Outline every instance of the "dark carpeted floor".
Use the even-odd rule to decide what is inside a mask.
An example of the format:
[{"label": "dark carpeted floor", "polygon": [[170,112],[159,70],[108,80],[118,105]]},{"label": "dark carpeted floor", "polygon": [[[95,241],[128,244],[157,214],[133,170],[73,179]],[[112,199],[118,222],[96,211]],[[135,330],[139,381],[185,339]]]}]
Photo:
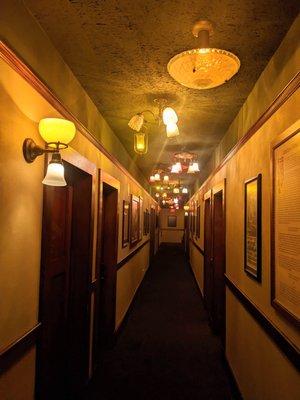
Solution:
[{"label": "dark carpeted floor", "polygon": [[200,294],[188,265],[180,248],[166,245],[160,249],[145,277],[139,289],[125,326],[120,335],[115,346],[104,355],[102,364],[95,376],[89,390],[88,399],[107,400],[125,399],[140,400],[191,400],[196,399],[211,400],[227,400],[235,398],[231,391],[229,380],[221,360],[221,349],[219,339],[211,333]]}]

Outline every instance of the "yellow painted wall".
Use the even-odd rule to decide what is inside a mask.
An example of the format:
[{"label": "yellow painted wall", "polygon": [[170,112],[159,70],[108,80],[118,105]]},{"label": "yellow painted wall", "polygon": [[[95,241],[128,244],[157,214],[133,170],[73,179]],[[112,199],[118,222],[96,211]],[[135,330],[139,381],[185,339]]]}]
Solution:
[{"label": "yellow painted wall", "polygon": [[[19,338],[36,325],[38,317],[41,234],[42,218],[42,180],[44,172],[43,156],[30,165],[23,160],[22,149],[23,140],[27,137],[31,137],[38,143],[43,145],[37,129],[40,118],[60,115],[26,82],[4,62],[0,59],[0,149],[2,155],[0,159],[0,291],[1,295],[0,308],[0,351]],[[11,45],[42,78],[62,101],[108,149],[114,149],[114,153],[143,184],[143,179],[126,152],[75,78],[70,70],[65,64],[39,26],[25,8],[23,2],[13,0],[1,2],[0,25],[1,38]],[[119,181],[119,236],[118,261],[122,260],[136,248],[121,247],[122,207],[123,200],[129,200],[131,193],[143,197],[143,209],[153,207],[157,208],[157,204],[143,188],[133,179],[126,175],[83,136],[78,131],[71,148]],[[149,264],[149,245],[145,245],[141,252],[136,255],[117,272],[117,281],[116,327],[118,327]],[[34,348],[4,374],[0,374],[0,398],[12,400],[21,398],[27,400],[32,399],[34,391],[35,353]],[[148,235],[143,237],[139,245],[150,239]],[[95,233],[97,219],[95,218]]]},{"label": "yellow painted wall", "polygon": [[[184,233],[184,210],[172,210],[165,209],[161,209],[160,214],[159,220],[160,232],[160,243],[166,242],[169,243],[181,243]],[[177,216],[177,224],[176,228],[168,227],[168,216]]]},{"label": "yellow painted wall", "polygon": [[[286,136],[300,126],[300,93],[298,89],[280,108],[230,160],[227,164],[198,190],[190,201],[190,205],[197,199],[203,209],[203,195],[226,179],[226,273],[239,289],[243,291],[259,309],[296,347],[300,348],[300,331],[271,306],[270,291],[270,235],[271,171],[270,164],[272,143],[282,137]],[[275,344],[227,288],[226,293],[226,355],[245,400],[267,400],[298,399],[300,391],[300,375],[292,364],[281,352]],[[283,88],[299,69],[299,47],[290,44],[297,31],[300,38],[299,18],[294,24],[255,86],[247,101],[247,107],[243,107],[232,126],[238,125],[241,133],[249,127],[247,121],[255,122],[249,114],[253,113],[257,117],[257,109],[262,110],[275,95],[273,88]],[[244,234],[244,181],[258,174],[262,173],[262,280],[261,284],[248,277],[243,268]],[[274,79],[274,68],[276,64],[280,65],[280,74]],[[268,95],[266,101],[263,96],[268,90],[269,84],[272,96]],[[192,255],[191,260],[194,270],[196,261]],[[202,278],[195,274],[200,286]],[[202,239],[204,226],[202,221],[201,228]],[[286,65],[282,65],[282,59],[286,60]],[[271,81],[267,71],[271,71]],[[281,82],[272,83],[273,79]],[[200,247],[204,244],[199,241]]]}]

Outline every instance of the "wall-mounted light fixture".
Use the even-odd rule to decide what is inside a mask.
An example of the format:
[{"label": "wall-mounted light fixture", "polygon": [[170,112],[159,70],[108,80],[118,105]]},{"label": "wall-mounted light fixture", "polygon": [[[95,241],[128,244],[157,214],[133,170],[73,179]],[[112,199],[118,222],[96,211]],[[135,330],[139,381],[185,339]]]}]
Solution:
[{"label": "wall-mounted light fixture", "polygon": [[46,143],[45,149],[39,146],[30,138],[26,138],[23,143],[23,154],[26,162],[31,163],[38,157],[46,153],[51,153],[52,155],[51,159],[48,165],[46,175],[42,182],[43,184],[53,186],[66,186],[67,184],[64,177],[64,168],[60,154],[60,150],[67,148],[69,143],[72,141],[76,133],[76,128],[73,122],[59,118],[44,118],[39,123],[39,133]]},{"label": "wall-mounted light fixture", "polygon": [[184,205],[184,207],[183,207],[185,211],[189,211],[189,205]]}]

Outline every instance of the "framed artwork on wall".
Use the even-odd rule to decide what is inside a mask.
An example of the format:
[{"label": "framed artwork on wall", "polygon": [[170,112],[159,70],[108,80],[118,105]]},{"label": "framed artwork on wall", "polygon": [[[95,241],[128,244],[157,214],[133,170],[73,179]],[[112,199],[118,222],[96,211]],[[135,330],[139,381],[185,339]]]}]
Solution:
[{"label": "framed artwork on wall", "polygon": [[123,201],[123,208],[122,227],[122,246],[123,248],[127,246],[129,242],[129,202],[124,200]]},{"label": "framed artwork on wall", "polygon": [[259,282],[261,281],[261,173],[256,176],[246,181],[244,185],[244,271]]},{"label": "framed artwork on wall", "polygon": [[150,214],[147,208],[144,212],[144,220],[143,231],[144,235],[148,235],[150,231]]},{"label": "framed artwork on wall", "polygon": [[200,205],[197,206],[196,221],[196,237],[199,238],[200,238]]},{"label": "framed artwork on wall", "polygon": [[168,217],[167,224],[168,222],[168,227],[175,228],[177,227],[177,216],[169,215]]},{"label": "framed artwork on wall", "polygon": [[273,169],[271,238],[271,297],[273,306],[293,323],[300,327],[300,303],[299,299],[300,265],[300,161],[300,128],[286,138],[278,143],[273,148],[273,161],[272,165]]},{"label": "framed artwork on wall", "polygon": [[142,240],[143,234],[143,216],[144,218],[143,209],[143,199],[140,195],[139,200],[139,241]]},{"label": "framed artwork on wall", "polygon": [[130,246],[132,247],[137,244],[139,240],[139,236],[140,224],[139,225],[140,217],[140,206],[139,201],[140,201],[139,197],[135,196],[136,195],[131,195],[130,210]]}]

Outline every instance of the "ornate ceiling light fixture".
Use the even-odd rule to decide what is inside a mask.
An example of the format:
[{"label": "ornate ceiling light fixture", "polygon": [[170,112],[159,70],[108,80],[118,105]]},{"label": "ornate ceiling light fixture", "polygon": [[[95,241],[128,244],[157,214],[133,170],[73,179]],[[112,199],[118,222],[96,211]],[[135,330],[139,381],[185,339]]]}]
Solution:
[{"label": "ornate ceiling light fixture", "polygon": [[158,114],[156,115],[150,110],[145,110],[136,114],[129,120],[128,125],[132,130],[137,131],[134,134],[134,149],[137,154],[146,154],[148,150],[148,143],[147,122],[148,122],[145,118],[145,114],[148,113],[153,117],[155,123],[157,123],[159,127],[162,121],[166,127],[166,133],[168,138],[172,138],[179,135],[179,130],[177,125],[178,117],[176,113],[173,108],[167,106],[167,99],[155,99],[154,102],[158,109]]},{"label": "ornate ceiling light fixture", "polygon": [[211,22],[204,20],[199,20],[194,26],[192,32],[195,37],[199,38],[200,44],[199,48],[188,50],[174,56],[167,65],[168,71],[172,78],[182,85],[194,89],[210,89],[222,85],[232,78],[238,71],[240,67],[240,61],[236,55],[226,50],[209,47],[209,39],[213,33],[213,28]]},{"label": "ornate ceiling light fixture", "polygon": [[174,153],[174,161],[171,167],[171,173],[177,174],[182,173],[195,173],[200,171],[199,166],[199,164],[197,160],[197,156],[195,153],[185,152]]}]

